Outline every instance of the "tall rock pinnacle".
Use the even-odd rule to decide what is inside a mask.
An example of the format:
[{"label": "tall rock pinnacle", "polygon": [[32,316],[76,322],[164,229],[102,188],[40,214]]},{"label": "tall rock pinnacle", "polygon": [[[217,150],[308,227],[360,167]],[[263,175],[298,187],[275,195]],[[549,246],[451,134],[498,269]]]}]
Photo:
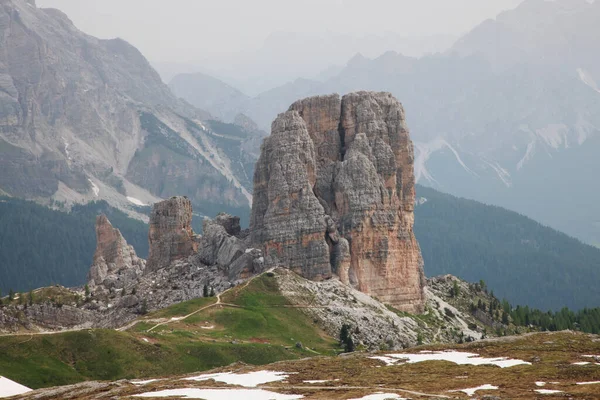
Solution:
[{"label": "tall rock pinnacle", "polygon": [[421,253],[413,232],[415,188],[413,144],[410,139],[402,105],[389,93],[357,92],[341,97],[337,95],[313,97],[296,102],[273,122],[271,136],[265,140],[254,176],[254,200],[251,219],[252,242],[264,249],[265,267],[280,265],[292,269],[307,278],[317,280],[338,276],[343,282],[404,311],[422,313],[424,305],[424,277]]},{"label": "tall rock pinnacle", "polygon": [[97,217],[96,224],[97,247],[94,256],[93,264],[90,269],[88,276],[88,283],[90,287],[103,286],[108,289],[115,287],[120,289],[136,279],[142,272],[145,266],[145,261],[137,257],[135,250],[126,241],[118,229],[114,228],[108,219],[104,214]]},{"label": "tall rock pinnacle", "polygon": [[150,247],[147,265],[147,272],[155,271],[161,268],[168,267],[173,261],[187,258],[198,251],[198,244],[191,226],[192,220],[192,205],[190,200],[185,197],[171,197],[173,198],[155,204],[150,217],[149,242]]}]

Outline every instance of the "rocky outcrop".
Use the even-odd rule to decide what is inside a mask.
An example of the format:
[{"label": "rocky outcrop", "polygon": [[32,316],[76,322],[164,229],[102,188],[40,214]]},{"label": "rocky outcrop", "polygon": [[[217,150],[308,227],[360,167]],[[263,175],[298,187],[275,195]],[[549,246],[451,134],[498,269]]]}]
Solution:
[{"label": "rocky outcrop", "polygon": [[150,245],[149,256],[147,264],[147,272],[153,272],[161,268],[167,267],[174,261],[187,258],[196,253],[198,249],[198,239],[194,233],[191,226],[192,220],[192,205],[190,200],[185,197],[175,197],[155,204],[150,217],[149,243]]},{"label": "rocky outcrop", "polygon": [[198,254],[200,261],[207,265],[216,265],[221,268],[231,281],[236,281],[242,279],[246,279],[257,273],[262,272],[264,259],[263,259],[261,250],[249,248],[247,242],[248,231],[242,231],[240,227],[240,219],[231,215],[222,213],[217,216],[214,220],[206,219],[203,224],[203,235],[200,241],[200,248]]},{"label": "rocky outcrop", "polygon": [[98,286],[102,286],[109,290],[113,288],[121,289],[128,286],[137,280],[142,273],[145,266],[145,261],[137,257],[136,253],[133,247],[128,244],[121,234],[119,230],[113,227],[108,219],[104,214],[97,217],[96,226],[97,246],[92,265],[88,275],[88,286],[93,289]]},{"label": "rocky outcrop", "polygon": [[254,176],[254,200],[251,219],[252,242],[264,250],[265,267],[282,265],[312,280],[321,280],[337,275],[345,283],[405,311],[422,312],[424,305],[424,276],[420,249],[413,233],[415,189],[413,146],[409,134],[402,105],[389,93],[357,92],[341,98],[337,95],[313,97],[294,103],[286,113],[280,114],[273,124],[271,136],[265,140]]}]

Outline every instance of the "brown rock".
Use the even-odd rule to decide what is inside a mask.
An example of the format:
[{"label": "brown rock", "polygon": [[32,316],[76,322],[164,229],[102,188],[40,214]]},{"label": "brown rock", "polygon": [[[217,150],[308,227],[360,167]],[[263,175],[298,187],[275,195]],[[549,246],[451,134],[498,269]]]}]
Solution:
[{"label": "brown rock", "polygon": [[413,147],[405,121],[404,111],[400,103],[389,93],[357,92],[340,98],[336,95],[314,97],[294,103],[288,112],[280,115],[273,124],[271,136],[265,140],[255,174],[254,199],[251,222],[252,241],[265,250],[265,267],[283,265],[310,279],[328,278],[334,272],[342,281],[402,310],[421,313],[425,304],[423,265],[419,247],[413,233],[415,188]]},{"label": "brown rock", "polygon": [[197,252],[198,248],[198,244],[191,226],[192,218],[192,208],[191,201],[185,197],[173,197],[171,199],[155,204],[150,217],[149,242],[150,245],[149,256],[147,263],[147,271],[149,272],[170,266],[173,261],[185,259]]},{"label": "brown rock", "polygon": [[116,284],[116,286],[124,287],[130,280],[135,280],[137,275],[141,273],[144,267],[144,260],[138,258],[133,247],[128,245],[118,229],[114,228],[108,219],[104,214],[97,217],[96,226],[97,246],[92,265],[88,275],[88,283],[90,287],[103,285],[107,282],[114,282],[121,281],[121,284]]}]

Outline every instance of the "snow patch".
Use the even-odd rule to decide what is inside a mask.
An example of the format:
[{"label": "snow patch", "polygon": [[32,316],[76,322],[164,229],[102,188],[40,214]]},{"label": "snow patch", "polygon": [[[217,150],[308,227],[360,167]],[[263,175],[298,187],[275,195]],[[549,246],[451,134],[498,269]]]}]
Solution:
[{"label": "snow patch", "polygon": [[576,362],[571,365],[573,365],[582,366],[589,365],[592,363],[590,362]]},{"label": "snow patch", "polygon": [[526,162],[530,161],[534,154],[535,150],[535,141],[532,141],[527,145],[526,152],[522,159],[518,162],[517,166],[517,170],[518,170],[522,169]]},{"label": "snow patch", "polygon": [[441,138],[437,138],[427,143],[419,142],[415,142],[416,155],[414,163],[416,181],[419,182],[423,178],[432,183],[438,183],[428,171],[426,165],[432,154],[446,148],[452,152],[460,166],[468,173],[478,178],[478,175],[468,167],[463,161],[455,148],[450,145],[447,141]]},{"label": "snow patch", "polygon": [[552,394],[563,393],[563,391],[558,390],[540,389],[533,390],[540,394]]},{"label": "snow patch", "polygon": [[600,93],[600,89],[597,84],[596,82],[589,72],[581,68],[577,68],[577,72],[581,81],[586,85],[595,91],[599,93]]},{"label": "snow patch", "polygon": [[600,381],[593,381],[591,382],[578,382],[575,384],[580,385],[589,385],[600,384]]},{"label": "snow patch", "polygon": [[401,397],[397,394],[378,392],[377,393],[365,396],[360,398],[350,399],[351,400],[392,400],[390,399],[397,400],[408,400]]},{"label": "snow patch", "polygon": [[155,392],[151,392],[137,395],[133,397],[174,397],[186,399],[221,400],[239,399],[250,400],[291,400],[302,399],[303,395],[288,395],[257,389],[173,389]]},{"label": "snow patch", "polygon": [[140,386],[146,385],[151,383],[160,381],[160,379],[151,379],[149,380],[142,380],[130,381],[132,384]]},{"label": "snow patch", "polygon": [[478,387],[459,390],[453,390],[449,392],[462,392],[466,394],[470,397],[472,397],[475,393],[476,392],[480,390],[497,390],[500,388],[499,387],[488,384],[483,385]]},{"label": "snow patch", "polygon": [[496,162],[492,162],[485,160],[483,161],[492,168],[496,173],[504,184],[508,188],[512,187],[511,175],[510,174],[507,170],[500,166],[500,164]]},{"label": "snow patch", "polygon": [[0,398],[10,397],[26,393],[33,390],[9,379],[4,377],[0,376]]},{"label": "snow patch", "polygon": [[148,205],[142,202],[142,201],[138,199],[133,197],[128,196],[126,197],[128,201],[138,206],[146,206]]},{"label": "snow patch", "polygon": [[410,364],[428,361],[448,361],[460,365],[494,365],[502,368],[506,368],[521,365],[531,365],[531,363],[516,359],[511,359],[503,357],[499,358],[488,358],[480,357],[478,354],[472,353],[453,351],[443,351],[441,352],[433,352],[409,354],[388,354],[386,358],[380,357],[369,357],[385,362],[389,365],[393,365],[400,362],[406,362]]},{"label": "snow patch", "polygon": [[66,138],[63,137],[64,147],[64,151],[66,156],[69,161],[72,161],[72,159],[69,152],[69,144],[66,139]]},{"label": "snow patch", "polygon": [[238,374],[229,372],[225,373],[206,374],[195,377],[185,378],[184,380],[202,381],[211,380],[211,379],[218,382],[223,382],[229,385],[237,385],[247,387],[255,387],[262,384],[282,381],[288,378],[289,374],[283,372],[265,371],[256,371],[243,374]]},{"label": "snow patch", "polygon": [[94,193],[95,197],[98,197],[100,192],[100,190],[98,186],[90,179],[88,178],[89,183],[92,185],[92,189]]},{"label": "snow patch", "polygon": [[302,382],[304,383],[313,384],[318,384],[330,382],[330,380],[306,380]]},{"label": "snow patch", "polygon": [[209,325],[211,326],[202,326],[201,329],[210,330],[214,329],[216,327],[213,325]]},{"label": "snow patch", "polygon": [[538,381],[539,382],[535,382],[535,385],[539,387],[544,387],[546,384],[546,382],[542,382]]}]

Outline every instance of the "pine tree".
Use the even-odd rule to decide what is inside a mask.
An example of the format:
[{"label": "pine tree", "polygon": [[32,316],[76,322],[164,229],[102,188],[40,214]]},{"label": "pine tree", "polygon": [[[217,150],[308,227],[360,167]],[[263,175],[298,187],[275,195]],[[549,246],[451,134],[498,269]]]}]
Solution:
[{"label": "pine tree", "polygon": [[34,296],[33,291],[30,291],[29,294],[29,304],[30,306],[34,304]]},{"label": "pine tree", "polygon": [[143,316],[144,315],[148,313],[148,308],[147,301],[145,298],[142,303],[142,304],[140,312]]},{"label": "pine tree", "polygon": [[203,297],[209,297],[209,289],[207,284],[205,284],[203,288]]},{"label": "pine tree", "polygon": [[210,292],[210,297],[215,297],[215,292],[213,287],[211,287]]},{"label": "pine tree", "polygon": [[11,303],[14,298],[15,293],[14,293],[13,289],[11,289],[9,290],[8,303]]},{"label": "pine tree", "polygon": [[355,345],[351,335],[349,336],[348,336],[346,341],[345,344],[345,352],[350,353],[355,351]]},{"label": "pine tree", "polygon": [[85,294],[85,298],[88,299],[90,295],[90,290],[88,284],[85,284],[84,288]]},{"label": "pine tree", "polygon": [[343,324],[340,331],[340,337],[339,337],[341,345],[342,344],[346,344],[347,341],[349,336],[350,336],[350,326],[347,324]]}]

